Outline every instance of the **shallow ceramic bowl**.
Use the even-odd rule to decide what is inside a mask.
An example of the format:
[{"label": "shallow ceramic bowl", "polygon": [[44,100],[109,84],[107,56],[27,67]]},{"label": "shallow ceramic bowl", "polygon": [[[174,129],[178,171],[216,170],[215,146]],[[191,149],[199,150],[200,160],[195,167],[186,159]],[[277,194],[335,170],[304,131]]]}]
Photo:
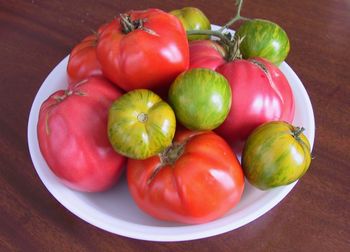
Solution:
[{"label": "shallow ceramic bowl", "polygon": [[[237,206],[221,218],[208,223],[197,225],[185,225],[157,220],[144,213],[136,206],[129,193],[125,178],[121,179],[119,183],[111,190],[101,193],[83,193],[72,190],[63,185],[50,170],[42,156],[39,148],[36,128],[40,106],[47,97],[58,89],[65,89],[67,82],[66,68],[68,60],[68,55],[52,71],[41,86],[34,100],[30,113],[28,125],[28,143],[31,157],[35,168],[41,180],[50,193],[66,208],[80,218],[93,225],[110,232],[120,235],[137,239],[157,241],[182,241],[208,237],[233,230],[255,220],[275,206],[292,190],[296,183],[266,191],[260,191],[247,183],[241,200]],[[312,147],[314,142],[315,126],[313,109],[308,95],[301,81],[287,63],[283,62],[280,67],[288,80],[294,93],[296,107],[293,125],[302,126],[306,129],[304,133],[308,138]],[[212,28],[217,29],[218,25]]]}]

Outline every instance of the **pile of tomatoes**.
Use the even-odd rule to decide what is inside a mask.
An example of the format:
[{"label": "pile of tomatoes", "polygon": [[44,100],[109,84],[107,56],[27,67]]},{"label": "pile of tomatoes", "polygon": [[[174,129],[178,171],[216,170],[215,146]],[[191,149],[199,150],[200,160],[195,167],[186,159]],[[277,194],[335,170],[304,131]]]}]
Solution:
[{"label": "pile of tomatoes", "polygon": [[[277,66],[288,54],[289,42],[284,31],[278,26],[265,20],[247,20],[236,33],[240,36],[233,37],[224,30],[211,33],[209,19],[197,8],[186,8],[168,13],[158,9],[152,9],[128,12],[101,26],[96,33],[87,37],[74,47],[70,55],[67,70],[69,81],[67,89],[54,92],[41,106],[37,128],[40,149],[49,167],[65,185],[73,189],[86,192],[104,191],[116,184],[121,177],[124,167],[131,196],[141,209],[158,219],[188,223],[202,223],[218,218],[234,207],[240,200],[244,189],[245,175],[252,184],[262,189],[287,184],[299,178],[307,170],[309,163],[305,150],[310,147],[301,129],[290,125],[294,116],[294,100],[292,91],[287,80]],[[301,163],[294,162],[288,151],[286,142],[299,146],[298,153],[305,153]],[[233,149],[240,151],[245,142],[241,166]],[[281,46],[274,50],[267,44],[278,38]],[[277,181],[277,177],[283,175],[289,180]],[[214,35],[221,40],[212,40],[209,35]],[[280,149],[282,154],[277,154],[276,149]],[[287,162],[290,170],[284,169]],[[186,31],[193,30],[188,37]],[[263,37],[264,42],[255,40]],[[257,32],[264,36],[257,36]]]}]

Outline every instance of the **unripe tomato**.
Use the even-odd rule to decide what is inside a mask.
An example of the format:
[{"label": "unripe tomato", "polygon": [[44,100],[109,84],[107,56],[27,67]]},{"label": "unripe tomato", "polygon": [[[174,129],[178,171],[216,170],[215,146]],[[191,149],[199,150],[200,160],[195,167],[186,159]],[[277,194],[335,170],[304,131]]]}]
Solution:
[{"label": "unripe tomato", "polygon": [[303,129],[282,121],[275,121],[266,123],[256,128],[246,141],[242,156],[242,164],[245,175],[251,184],[259,188],[264,190],[275,187],[292,183],[301,177],[308,169],[311,162],[311,150],[309,142],[305,135],[302,133]]},{"label": "unripe tomato", "polygon": [[237,33],[241,38],[245,37],[240,45],[240,50],[244,58],[248,59],[252,57],[261,57],[267,59],[271,62],[277,65],[281,64],[286,58],[288,54],[290,49],[290,45],[288,37],[285,31],[277,24],[267,20],[257,19],[253,19],[247,21],[241,25],[237,31]]},{"label": "unripe tomato", "polygon": [[[176,10],[171,11],[170,14],[172,14],[179,18],[184,27],[186,31],[191,30],[209,30],[211,29],[211,25],[209,20],[206,16],[200,9],[193,7],[184,7],[184,8]],[[188,38],[189,41],[207,39],[210,37],[207,35],[189,35]]]},{"label": "unripe tomato", "polygon": [[175,112],[176,116],[180,123],[189,129],[196,130],[210,130],[214,129],[224,122],[230,110],[231,104],[231,88],[226,78],[222,75],[210,69],[196,68],[185,72],[178,76],[171,86],[169,92],[169,101]]},{"label": "unripe tomato", "polygon": [[145,159],[157,154],[170,145],[175,133],[176,122],[175,115],[171,107],[157,95],[151,91],[144,89],[136,89],[125,94],[114,102],[109,110],[108,125],[108,136],[112,145],[117,152],[125,156],[136,159]]}]

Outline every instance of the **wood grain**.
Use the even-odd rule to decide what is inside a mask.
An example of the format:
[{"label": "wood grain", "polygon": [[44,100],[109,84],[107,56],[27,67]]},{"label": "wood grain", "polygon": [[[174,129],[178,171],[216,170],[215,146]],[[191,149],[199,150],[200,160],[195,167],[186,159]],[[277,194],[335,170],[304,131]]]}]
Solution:
[{"label": "wood grain", "polygon": [[346,0],[321,1],[263,0],[245,1],[242,15],[268,19],[278,23],[285,29],[291,40],[291,51],[287,61],[303,82],[312,102],[316,120],[316,135],[311,168],[288,196],[278,205],[266,214],[249,224],[238,229],[221,235],[194,241],[165,243],[140,241],[112,234],[88,224],[71,213],[58,203],[45,188],[34,169],[27,146],[27,125],[29,112],[35,95],[44,79],[57,63],[68,54],[74,45],[101,25],[120,13],[131,9],[160,8],[167,11],[190,5],[201,8],[214,24],[224,24],[235,12],[235,1],[173,1],[169,0],[131,1],[83,0],[71,1],[65,0],[39,1],[1,0],[0,5],[0,93],[1,97],[0,116],[0,251],[204,251],[350,251],[350,199],[350,167],[349,163],[350,135],[350,73],[348,61],[350,57],[350,2]]}]

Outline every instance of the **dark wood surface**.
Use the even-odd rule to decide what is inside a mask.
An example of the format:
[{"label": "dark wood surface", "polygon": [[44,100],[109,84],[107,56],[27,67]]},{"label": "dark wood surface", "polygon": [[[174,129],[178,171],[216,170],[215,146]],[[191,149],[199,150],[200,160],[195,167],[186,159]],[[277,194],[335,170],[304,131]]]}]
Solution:
[{"label": "dark wood surface", "polygon": [[214,24],[224,24],[235,12],[234,0],[209,1],[141,0],[120,1],[65,0],[39,1],[0,0],[0,144],[0,251],[350,251],[350,167],[349,163],[350,99],[350,71],[349,66],[350,50],[350,2],[346,0],[299,1],[295,0],[245,0],[242,15],[269,19],[281,25],[287,32],[291,41],[291,51],[287,59],[288,64],[294,69],[304,84],[312,101],[316,122],[316,134],[312,164],[309,171],[282,202],[266,214],[249,224],[238,229],[218,236],[192,241],[166,243],[141,241],[112,234],[88,224],[71,213],[52,197],[40,180],[31,161],[27,143],[27,125],[30,108],[37,91],[48,74],[58,62],[68,54],[74,45],[100,25],[122,12],[132,9],[141,9],[156,7],[167,11],[189,5],[202,9]]}]

